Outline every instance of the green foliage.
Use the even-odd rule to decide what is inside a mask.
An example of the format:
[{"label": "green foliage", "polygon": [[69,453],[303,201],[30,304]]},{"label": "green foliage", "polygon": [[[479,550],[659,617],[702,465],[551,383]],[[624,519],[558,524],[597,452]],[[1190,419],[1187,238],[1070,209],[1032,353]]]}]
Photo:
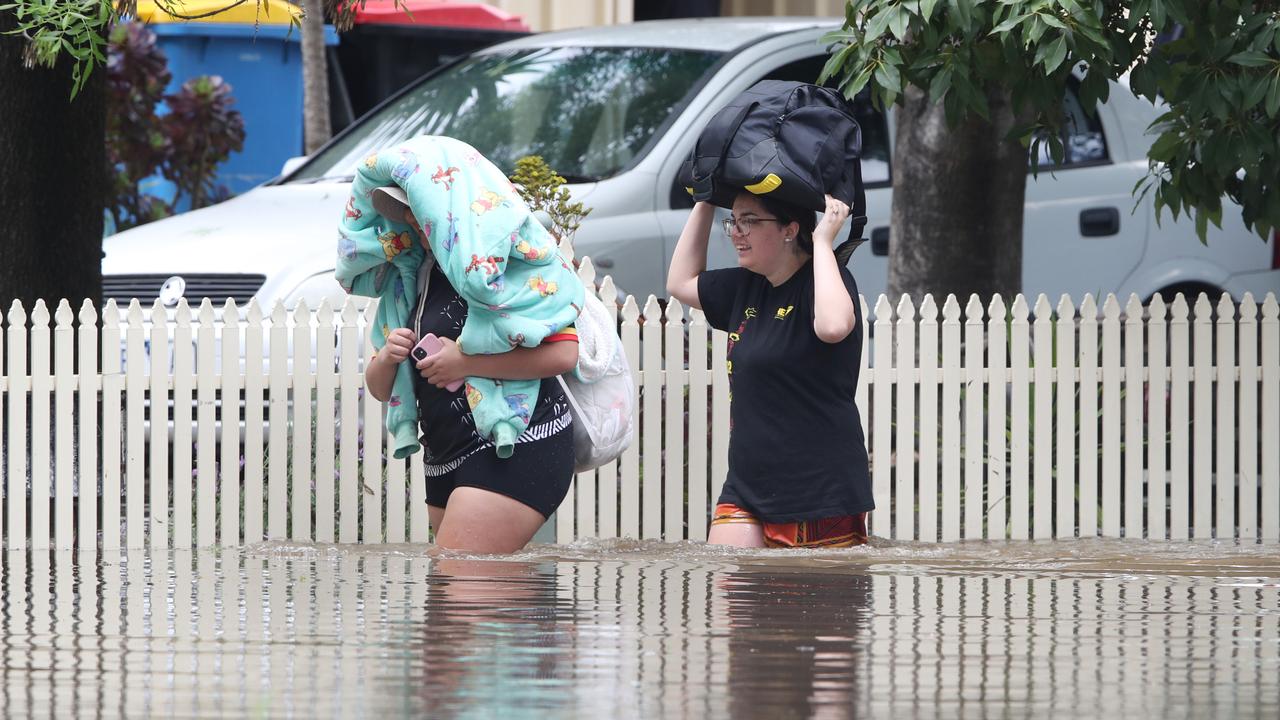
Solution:
[{"label": "green foliage", "polygon": [[59,57],[64,53],[72,59],[72,97],[78,94],[96,66],[105,63],[106,28],[115,17],[115,10],[110,0],[21,0],[0,6],[0,12],[13,12],[17,25],[8,34],[22,35],[28,40],[24,60],[27,67],[54,67]]},{"label": "green foliage", "polygon": [[510,179],[519,187],[522,197],[533,211],[541,210],[547,212],[552,222],[551,233],[561,240],[571,242],[582,221],[590,212],[582,203],[571,203],[569,190],[562,187],[567,181],[549,167],[541,156],[526,156],[517,160],[515,170]]},{"label": "green foliage", "polygon": [[[996,88],[1008,93],[1016,109],[1032,119],[1010,133],[1028,147],[1033,165],[1044,142],[1055,162],[1063,160],[1061,101],[1074,71],[1078,73],[1080,102],[1090,110],[1108,98],[1109,81],[1126,81],[1136,94],[1168,108],[1148,130],[1157,136],[1149,152],[1150,173],[1133,189],[1142,196],[1153,190],[1157,222],[1163,209],[1194,214],[1199,237],[1204,241],[1209,221],[1220,227],[1224,195],[1240,206],[1244,223],[1264,239],[1280,225],[1280,59],[1280,0],[871,0],[849,0],[844,26],[824,39],[835,44],[820,81],[834,78],[849,98],[868,85],[877,104],[897,103],[908,85],[927,91],[932,102],[942,102],[951,123],[972,112],[988,119],[987,89]],[[1155,47],[1155,36],[1182,27],[1181,39]]]},{"label": "green foliage", "polygon": [[[139,22],[125,22],[110,29],[107,68],[106,144],[109,198],[108,207],[118,231],[173,214],[173,206],[140,190],[141,181],[158,173],[174,183],[178,190],[174,204],[185,196],[196,209],[226,193],[214,184],[215,169],[233,153],[243,148],[244,126],[240,113],[232,109],[231,88],[218,77],[199,77],[186,81],[176,93],[164,93],[171,78],[165,57],[156,45],[155,34]],[[163,101],[170,112],[161,116],[156,108]]]}]

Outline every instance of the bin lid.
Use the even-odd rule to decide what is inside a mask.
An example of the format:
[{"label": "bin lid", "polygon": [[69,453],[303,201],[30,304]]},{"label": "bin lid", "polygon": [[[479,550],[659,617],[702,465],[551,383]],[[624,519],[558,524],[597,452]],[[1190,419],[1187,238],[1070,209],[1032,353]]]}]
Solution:
[{"label": "bin lid", "polygon": [[[195,16],[217,12],[210,16],[196,19],[190,22],[231,23],[266,25],[289,25],[291,14],[301,19],[302,11],[297,5],[281,0],[249,0],[224,11],[216,12],[227,6],[226,0],[170,0],[166,4],[187,16]],[[159,6],[155,0],[138,0],[136,18],[148,23],[176,23],[189,22],[184,18],[174,17]]]},{"label": "bin lid", "polygon": [[363,7],[357,7],[354,20],[357,24],[410,25],[435,26],[521,32],[528,32],[532,29],[523,22],[522,18],[481,2],[456,2],[449,0],[402,0],[402,8],[397,6],[396,0],[367,0]]}]

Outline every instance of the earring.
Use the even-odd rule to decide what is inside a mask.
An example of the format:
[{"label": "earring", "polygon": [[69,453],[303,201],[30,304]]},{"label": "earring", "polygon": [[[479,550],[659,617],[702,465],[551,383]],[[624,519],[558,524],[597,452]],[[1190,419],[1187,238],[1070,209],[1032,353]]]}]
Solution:
[{"label": "earring", "polygon": [[784,241],[789,243],[793,241],[793,238],[789,236],[787,236]]}]

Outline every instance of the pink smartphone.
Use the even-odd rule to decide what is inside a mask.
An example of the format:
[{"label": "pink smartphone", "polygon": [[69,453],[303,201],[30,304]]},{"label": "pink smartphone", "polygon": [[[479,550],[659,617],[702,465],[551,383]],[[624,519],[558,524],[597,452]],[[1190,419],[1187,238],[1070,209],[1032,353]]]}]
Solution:
[{"label": "pink smartphone", "polygon": [[[437,336],[431,333],[427,333],[415,346],[411,351],[410,355],[416,361],[420,361],[443,350],[443,345]],[[457,381],[446,386],[446,390],[450,392],[455,392],[463,385],[463,381]]]}]

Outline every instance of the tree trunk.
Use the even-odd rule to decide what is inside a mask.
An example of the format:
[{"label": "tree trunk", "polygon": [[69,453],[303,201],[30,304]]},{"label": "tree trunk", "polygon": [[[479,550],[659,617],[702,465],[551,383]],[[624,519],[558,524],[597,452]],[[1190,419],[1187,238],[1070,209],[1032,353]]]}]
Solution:
[{"label": "tree trunk", "polygon": [[305,154],[310,155],[320,148],[331,137],[329,97],[324,35],[324,17],[323,0],[305,0],[305,14],[302,31],[302,49],[304,92],[304,138]]},{"label": "tree trunk", "polygon": [[893,184],[888,293],[894,304],[904,292],[918,302],[928,292],[939,302],[952,292],[964,306],[970,293],[977,293],[985,304],[995,292],[1008,298],[1021,291],[1023,210],[1027,168],[1027,152],[1018,141],[1003,139],[1016,122],[1008,96],[998,89],[987,91],[991,123],[974,114],[957,127],[948,130],[943,104],[930,102],[927,92],[910,86],[896,112],[896,141],[893,154]]},{"label": "tree trunk", "polygon": [[[25,67],[22,60],[26,42],[20,37],[0,34],[0,86],[3,90],[4,108],[0,115],[0,271],[0,312],[7,313],[12,300],[21,300],[29,312],[36,299],[44,298],[52,314],[58,299],[67,298],[76,312],[85,298],[98,305],[101,295],[101,263],[107,181],[105,143],[105,69],[95,70],[78,96],[72,101],[70,64],[63,59],[54,69]],[[14,17],[10,11],[0,11],[0,33],[14,28]]]}]

